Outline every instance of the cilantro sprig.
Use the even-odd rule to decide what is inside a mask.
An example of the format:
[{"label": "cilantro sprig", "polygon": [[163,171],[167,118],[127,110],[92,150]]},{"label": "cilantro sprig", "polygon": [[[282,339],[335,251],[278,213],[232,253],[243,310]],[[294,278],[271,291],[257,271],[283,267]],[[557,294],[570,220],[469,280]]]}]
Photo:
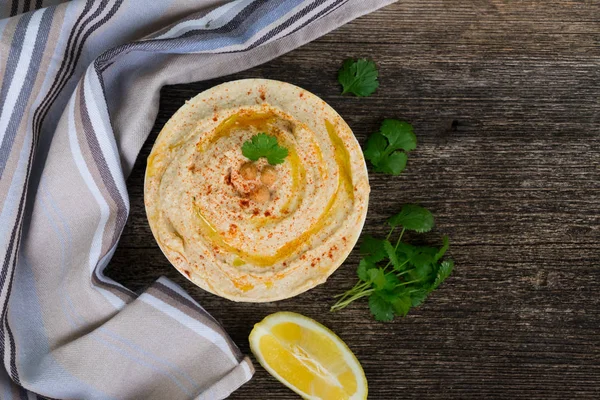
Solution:
[{"label": "cilantro sprig", "polygon": [[283,163],[288,154],[288,149],[279,145],[276,137],[265,133],[258,133],[249,140],[245,141],[242,146],[242,152],[244,156],[253,161],[257,161],[262,157],[266,158],[270,165],[274,165]]},{"label": "cilantro sprig", "polygon": [[[357,300],[367,296],[370,310],[377,321],[391,321],[396,316],[404,317],[412,307],[416,307],[423,303],[429,294],[438,287],[452,272],[454,265],[452,260],[443,258],[449,247],[449,240],[447,236],[443,236],[443,243],[440,248],[425,246],[415,246],[402,241],[405,231],[428,232],[434,227],[434,218],[430,211],[417,205],[408,204],[403,206],[399,214],[393,216],[388,221],[391,230],[385,239],[378,239],[368,235],[364,237],[360,250],[362,258],[357,269],[358,281],[353,288],[338,296],[338,301],[331,307],[331,311],[340,310]],[[396,242],[389,241],[397,227],[402,228]]]},{"label": "cilantro sprig", "polygon": [[343,87],[342,95],[348,93],[352,93],[357,96],[362,97],[371,96],[379,86],[378,77],[378,72],[375,62],[364,59],[352,60],[354,59],[346,59],[338,73],[338,80]]},{"label": "cilantro sprig", "polygon": [[393,119],[385,119],[382,123],[379,131],[371,135],[368,140],[364,152],[365,158],[369,160],[373,166],[375,171],[394,175],[398,175],[405,169],[408,158],[407,153],[415,149],[417,144],[417,140],[413,130],[412,125],[406,122]]}]

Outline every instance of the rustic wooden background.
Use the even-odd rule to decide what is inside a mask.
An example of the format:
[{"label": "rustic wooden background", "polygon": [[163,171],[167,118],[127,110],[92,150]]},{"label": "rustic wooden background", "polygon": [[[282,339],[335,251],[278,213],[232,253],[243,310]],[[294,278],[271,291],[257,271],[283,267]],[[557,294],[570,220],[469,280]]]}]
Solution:
[{"label": "rustic wooden background", "polygon": [[[320,39],[265,65],[223,79],[164,88],[157,122],[129,180],[132,214],[107,274],[137,291],[164,274],[181,285],[224,325],[242,351],[249,353],[247,337],[253,325],[269,313],[289,309],[315,318],[337,332],[355,352],[367,374],[371,399],[519,399],[600,399],[600,0],[401,0],[395,4],[357,20]],[[155,137],[165,122],[187,99],[219,82],[248,77],[272,78],[294,83],[321,96],[345,118],[362,144],[387,116],[413,122],[419,141],[405,173],[397,178],[371,173],[372,197],[365,232],[382,235],[384,219],[406,202],[418,202],[430,208],[437,217],[437,230],[425,239],[437,244],[443,232],[452,238],[451,256],[456,260],[456,273],[420,308],[394,323],[374,323],[365,301],[335,314],[328,312],[333,296],[354,285],[357,252],[323,285],[293,299],[270,304],[237,304],[211,295],[193,286],[171,267],[153,240],[143,209],[143,177],[146,159]],[[371,98],[341,97],[335,73],[346,57],[370,57],[380,65],[381,89]],[[235,399],[293,399],[298,397],[267,374],[258,364],[255,377],[231,397]]]}]

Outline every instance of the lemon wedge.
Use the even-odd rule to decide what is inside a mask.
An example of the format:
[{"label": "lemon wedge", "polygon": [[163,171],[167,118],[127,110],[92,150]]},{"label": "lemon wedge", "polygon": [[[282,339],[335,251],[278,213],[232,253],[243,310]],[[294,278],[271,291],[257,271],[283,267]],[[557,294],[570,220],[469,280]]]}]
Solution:
[{"label": "lemon wedge", "polygon": [[366,399],[368,391],[366,378],[359,362],[347,345],[329,329],[312,319],[292,312],[278,312],[268,316],[262,321],[255,325],[249,337],[251,350],[261,365],[274,377],[304,398],[314,400],[351,400]]}]

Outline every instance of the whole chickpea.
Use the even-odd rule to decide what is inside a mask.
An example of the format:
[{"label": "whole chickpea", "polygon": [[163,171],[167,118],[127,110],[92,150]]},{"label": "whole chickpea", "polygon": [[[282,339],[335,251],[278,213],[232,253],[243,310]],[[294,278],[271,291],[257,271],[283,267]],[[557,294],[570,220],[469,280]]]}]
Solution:
[{"label": "whole chickpea", "polygon": [[267,202],[270,198],[271,194],[269,190],[266,186],[262,185],[258,187],[249,195],[250,199],[258,203],[263,203]]},{"label": "whole chickpea", "polygon": [[257,178],[258,172],[257,168],[255,164],[251,162],[245,162],[240,168],[239,172],[242,177],[247,180],[253,180]]},{"label": "whole chickpea", "polygon": [[272,185],[276,182],[277,178],[277,174],[275,168],[271,166],[265,166],[261,171],[261,182],[268,186]]}]

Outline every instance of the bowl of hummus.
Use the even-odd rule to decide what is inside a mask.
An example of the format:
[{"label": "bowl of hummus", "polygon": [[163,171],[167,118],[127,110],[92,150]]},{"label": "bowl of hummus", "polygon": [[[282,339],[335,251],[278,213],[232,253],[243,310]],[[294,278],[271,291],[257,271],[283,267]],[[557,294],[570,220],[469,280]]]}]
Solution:
[{"label": "bowl of hummus", "polygon": [[[370,190],[365,161],[360,147],[350,128],[335,110],[312,93],[288,83],[262,79],[246,79],[221,84],[197,95],[178,110],[162,129],[147,160],[144,194],[145,206],[150,227],[159,246],[172,265],[192,282],[207,291],[234,301],[263,302],[279,300],[295,296],[324,282],[345,260],[356,243],[365,221]],[[265,156],[253,161],[245,156],[242,147],[258,135],[276,138],[278,145],[286,149],[284,159],[272,164]]]}]

